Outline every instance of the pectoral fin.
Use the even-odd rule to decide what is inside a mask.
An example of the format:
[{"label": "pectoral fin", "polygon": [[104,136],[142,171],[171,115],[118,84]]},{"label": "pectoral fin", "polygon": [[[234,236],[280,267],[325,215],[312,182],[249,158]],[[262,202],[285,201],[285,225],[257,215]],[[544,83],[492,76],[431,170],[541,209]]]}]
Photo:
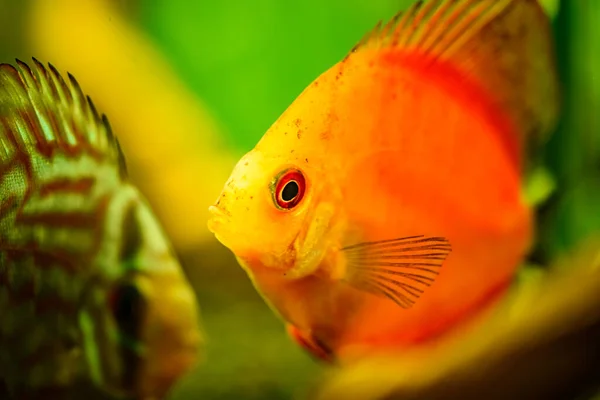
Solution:
[{"label": "pectoral fin", "polygon": [[347,271],[344,281],[356,288],[363,291],[390,299],[403,308],[411,308],[427,287],[431,286],[437,276],[442,265],[451,251],[451,245],[445,237],[432,237],[420,235],[380,241],[359,243],[342,249],[347,259]]}]

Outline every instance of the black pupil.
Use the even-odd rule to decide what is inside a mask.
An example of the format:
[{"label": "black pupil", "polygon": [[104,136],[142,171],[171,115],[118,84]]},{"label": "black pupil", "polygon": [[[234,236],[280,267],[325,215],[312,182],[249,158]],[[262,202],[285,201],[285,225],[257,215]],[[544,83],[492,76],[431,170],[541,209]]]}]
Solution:
[{"label": "black pupil", "polygon": [[141,327],[142,320],[145,309],[145,300],[143,296],[135,285],[131,283],[124,283],[116,288],[116,296],[113,310],[113,314],[119,329],[121,344],[121,356],[123,364],[123,370],[121,378],[122,384],[125,388],[130,389],[134,387],[136,382],[136,378],[139,368],[139,356],[131,345],[140,339]]},{"label": "black pupil", "polygon": [[287,202],[291,201],[298,195],[299,191],[299,187],[296,181],[291,181],[287,183],[283,189],[281,196],[282,200]]},{"label": "black pupil", "polygon": [[126,334],[132,337],[137,337],[137,333],[141,317],[143,305],[143,300],[142,296],[136,287],[130,284],[125,284],[118,288],[118,292],[116,294],[116,302],[114,305],[114,316],[117,323],[121,330]]}]

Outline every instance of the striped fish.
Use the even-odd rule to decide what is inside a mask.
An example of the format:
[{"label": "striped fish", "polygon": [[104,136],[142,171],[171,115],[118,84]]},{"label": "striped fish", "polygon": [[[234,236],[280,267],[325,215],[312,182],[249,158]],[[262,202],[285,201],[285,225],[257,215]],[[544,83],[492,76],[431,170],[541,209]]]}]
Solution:
[{"label": "striped fish", "polygon": [[15,398],[38,397],[67,390],[78,382],[86,382],[107,392],[136,398],[163,397],[177,380],[195,364],[202,342],[199,315],[195,297],[168,240],[145,199],[128,179],[123,154],[105,115],[100,116],[89,97],[85,96],[72,74],[65,80],[52,65],[44,66],[34,58],[31,68],[17,59],[16,65],[0,64],[0,387],[4,384]]}]

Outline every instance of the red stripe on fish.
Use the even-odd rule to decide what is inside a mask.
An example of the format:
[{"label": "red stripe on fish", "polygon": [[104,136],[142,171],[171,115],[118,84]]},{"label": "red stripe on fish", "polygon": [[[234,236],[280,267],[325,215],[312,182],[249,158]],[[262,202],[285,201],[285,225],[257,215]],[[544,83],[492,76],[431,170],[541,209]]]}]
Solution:
[{"label": "red stripe on fish", "polygon": [[[30,98],[30,103],[14,110],[13,118],[1,118],[0,122],[4,126],[7,138],[14,144],[18,152],[28,157],[34,149],[40,155],[49,158],[59,152],[71,157],[87,154],[99,162],[115,155],[97,147],[101,144],[83,130],[91,129],[99,135],[106,135],[110,145],[110,140],[115,140],[107,120],[99,115],[91,99],[84,96],[74,78],[71,79],[72,88],[68,87],[58,72],[54,71],[49,71],[40,63],[36,61],[36,71],[43,75],[37,78],[26,64],[19,62],[20,72],[11,66],[3,65],[4,73],[12,74],[23,93],[18,94],[26,97],[29,90],[39,91],[42,86],[52,91],[48,96],[53,97],[55,101],[59,103],[58,107],[79,109],[82,114],[82,118],[66,117],[57,114],[56,110],[39,99],[46,95],[42,95],[38,99]],[[44,134],[45,130],[53,133],[50,141]],[[32,142],[33,149],[24,145],[28,142]],[[67,133],[71,134],[73,140],[69,140]],[[56,80],[52,79],[51,74],[55,74]],[[29,88],[33,84],[37,88]],[[62,124],[58,119],[62,118]]]},{"label": "red stripe on fish", "polygon": [[9,162],[9,163],[4,164],[0,164],[0,177],[4,176],[9,173],[9,172],[15,168],[15,166],[14,164]]},{"label": "red stripe on fish", "polygon": [[21,258],[24,256],[32,257],[32,261],[36,264],[36,268],[45,269],[60,266],[62,270],[72,273],[78,272],[78,268],[69,261],[75,255],[59,249],[47,250],[39,249],[39,246],[37,242],[29,242],[17,247],[5,246],[2,247],[2,252],[8,259],[13,260]]},{"label": "red stripe on fish", "polygon": [[[35,303],[35,309],[36,315],[52,314],[73,315],[77,314],[77,304],[71,300],[62,298],[58,292],[53,291],[40,294],[40,279],[39,275],[36,276],[31,274],[28,279],[16,287],[15,282],[9,279],[7,267],[0,269],[0,285],[6,288],[10,295],[10,302],[14,304],[20,304],[31,302]],[[41,266],[50,268],[63,267],[62,270],[72,270],[74,269],[68,262],[50,254],[37,252],[33,253],[22,249],[3,251],[6,263],[15,266],[25,267],[19,262],[26,262],[29,256],[33,265],[37,268]]]},{"label": "red stripe on fish", "polygon": [[31,214],[23,214],[17,215],[16,223],[20,225],[42,225],[46,227],[63,228],[94,229],[98,219],[94,212],[73,212],[75,211],[62,213],[58,212]]},{"label": "red stripe on fish", "polygon": [[[34,145],[39,155],[49,158],[60,152],[71,157],[75,157],[82,154],[88,154],[97,161],[101,161],[103,157],[102,153],[100,152],[90,144],[77,128],[72,121],[69,121],[69,128],[75,139],[75,144],[69,143],[67,138],[62,134],[64,130],[58,128],[55,119],[48,113],[45,114],[47,123],[49,123],[54,134],[54,140],[47,140],[40,125],[39,118],[34,118],[27,112],[22,110],[17,112],[18,120],[24,122],[27,126],[27,130],[35,141]],[[32,151],[23,147],[23,137],[19,135],[15,135],[11,127],[4,124],[5,128],[12,137],[8,136],[19,151],[28,156]]]},{"label": "red stripe on fish", "polygon": [[40,197],[46,197],[58,192],[63,193],[86,194],[92,189],[97,179],[93,177],[85,177],[83,178],[60,178],[40,185],[38,190]]},{"label": "red stripe on fish", "polygon": [[[47,253],[55,258],[63,261],[63,267],[67,270],[75,272],[80,268],[87,268],[92,259],[99,252],[103,239],[103,225],[99,222],[105,220],[108,207],[111,198],[110,195],[105,195],[99,200],[95,209],[87,214],[86,215],[94,219],[94,225],[89,228],[93,228],[93,238],[94,236],[92,247],[78,257],[76,257],[78,263],[76,266],[73,261],[67,263],[67,260],[74,260],[74,254],[68,252],[61,249],[46,250]],[[39,250],[39,245],[35,241],[25,246],[20,247],[34,249],[37,253],[42,254]],[[63,221],[59,225],[60,227],[65,226]]]},{"label": "red stripe on fish", "polygon": [[[6,137],[15,147],[17,151],[12,161],[12,165],[19,164],[23,165],[25,174],[26,185],[24,198],[17,213],[16,219],[16,223],[22,225],[42,225],[50,227],[62,227],[95,229],[99,229],[98,223],[104,216],[108,198],[101,199],[97,209],[90,212],[81,212],[26,214],[22,210],[32,196],[35,179],[32,164],[29,156],[30,152],[22,141],[18,140],[16,134],[4,120],[0,120],[5,129]],[[64,180],[57,180],[44,185],[39,189],[42,196],[49,194],[49,190],[56,189],[75,192],[91,190],[93,183],[86,177],[75,183],[75,181],[68,183]],[[101,232],[96,232],[95,248],[99,247],[101,239]]]},{"label": "red stripe on fish", "polygon": [[17,196],[11,195],[13,196],[9,196],[3,200],[0,204],[0,218],[10,211],[12,209],[17,205],[18,200]]},{"label": "red stripe on fish", "polygon": [[500,112],[500,108],[491,101],[492,96],[449,63],[442,60],[420,54],[390,52],[382,57],[385,62],[411,68],[415,73],[422,74],[429,80],[434,80],[435,84],[451,92],[453,96],[459,98],[483,115],[489,124],[497,128],[499,142],[509,158],[513,166],[520,169],[521,157],[518,139],[519,137],[516,125],[509,119],[508,115]]},{"label": "red stripe on fish", "polygon": [[[45,138],[41,127],[38,120],[34,120],[28,117],[28,114],[22,110],[17,112],[18,117],[19,116],[18,120],[23,121],[27,126],[27,130],[35,140],[36,148],[40,154],[49,157],[54,153],[55,147],[49,142]],[[14,139],[14,133],[13,136]]]},{"label": "red stripe on fish", "polygon": [[[25,214],[23,210],[25,206],[31,198],[34,192],[35,175],[30,157],[31,151],[22,141],[17,139],[18,136],[6,120],[0,119],[0,123],[4,127],[5,137],[16,149],[13,160],[8,161],[6,171],[18,165],[22,165],[25,177],[25,193],[16,215],[16,224],[25,225],[41,225],[49,227],[63,227],[93,229],[95,238],[93,248],[89,255],[90,258],[101,245],[102,233],[98,222],[103,220],[109,200],[108,195],[100,199],[97,208],[89,212],[82,212]],[[40,186],[40,193],[42,197],[50,195],[52,191],[58,191],[82,193],[91,190],[95,182],[94,178],[85,177],[69,182],[65,179],[59,179]],[[46,146],[40,143],[49,144],[48,148],[57,148],[64,149],[64,142],[52,143],[45,140],[39,127],[33,129],[38,143],[37,149],[44,152],[40,154],[47,156],[53,153],[53,150],[47,150]],[[16,197],[12,196],[8,202],[3,202],[0,208],[0,216],[11,207],[15,206]],[[25,246],[35,251],[39,248],[37,243],[31,243]],[[92,151],[92,147],[86,144],[85,147],[89,152],[89,154],[98,156],[99,153]],[[56,249],[54,254],[63,255],[66,260],[70,255]],[[30,127],[38,125],[26,119]],[[85,149],[80,146],[77,151]]]}]

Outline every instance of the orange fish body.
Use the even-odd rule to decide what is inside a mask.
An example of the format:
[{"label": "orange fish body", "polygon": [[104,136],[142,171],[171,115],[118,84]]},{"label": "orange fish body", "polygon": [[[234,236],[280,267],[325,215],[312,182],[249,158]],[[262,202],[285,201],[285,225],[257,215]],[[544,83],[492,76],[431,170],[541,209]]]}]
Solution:
[{"label": "orange fish body", "polygon": [[[523,152],[531,141],[539,140],[553,125],[557,107],[549,47],[530,31],[546,25],[536,1],[460,1],[431,1],[416,5],[387,25],[367,35],[346,58],[319,77],[293,103],[252,150],[238,163],[214,207],[209,227],[219,240],[233,251],[263,297],[288,324],[289,334],[317,357],[343,361],[361,353],[392,347],[411,346],[440,336],[483,309],[507,287],[532,242],[532,215],[520,195]],[[500,44],[506,53],[526,37],[545,62],[529,63],[531,55],[490,63]],[[533,16],[537,26],[519,30]],[[520,37],[502,36],[501,26]],[[548,101],[544,108],[536,102],[543,94]],[[449,32],[438,28],[453,21]],[[516,90],[528,90],[529,95],[517,95]],[[515,87],[495,85],[512,81]]]}]

